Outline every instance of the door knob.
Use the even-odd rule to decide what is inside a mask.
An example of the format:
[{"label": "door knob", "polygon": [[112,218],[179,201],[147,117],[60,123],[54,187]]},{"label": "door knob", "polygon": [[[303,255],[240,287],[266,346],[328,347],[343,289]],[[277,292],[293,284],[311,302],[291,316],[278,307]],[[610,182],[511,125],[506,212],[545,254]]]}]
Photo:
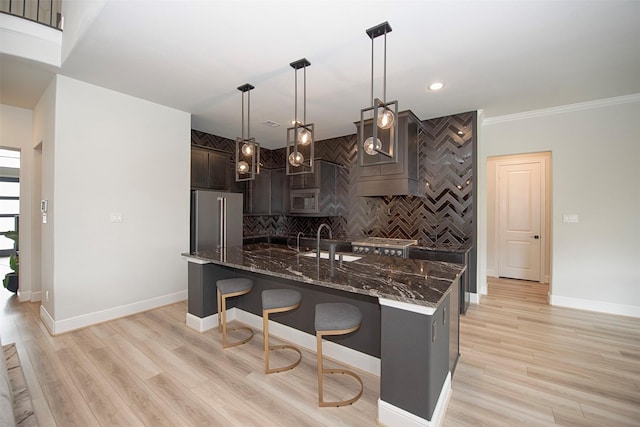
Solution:
[{"label": "door knob", "polygon": [[539,235],[533,235],[535,236],[530,236],[535,239],[539,239]]}]

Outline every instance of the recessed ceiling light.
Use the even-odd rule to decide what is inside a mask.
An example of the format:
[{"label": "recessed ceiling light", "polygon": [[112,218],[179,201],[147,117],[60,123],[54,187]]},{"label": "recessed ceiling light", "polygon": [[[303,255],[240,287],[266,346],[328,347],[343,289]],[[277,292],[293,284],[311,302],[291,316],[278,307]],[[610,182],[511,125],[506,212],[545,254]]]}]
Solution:
[{"label": "recessed ceiling light", "polygon": [[428,86],[429,90],[436,91],[441,89],[444,87],[444,83],[440,82],[435,82],[431,84]]}]

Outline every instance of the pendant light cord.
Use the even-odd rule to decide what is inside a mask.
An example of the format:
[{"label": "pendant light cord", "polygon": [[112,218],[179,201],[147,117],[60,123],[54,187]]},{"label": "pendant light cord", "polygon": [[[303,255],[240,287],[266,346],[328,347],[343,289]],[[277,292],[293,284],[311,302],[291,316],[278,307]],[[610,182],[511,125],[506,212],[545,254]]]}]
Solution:
[{"label": "pendant light cord", "polygon": [[386,80],[387,50],[387,33],[385,29],[384,38],[384,56],[383,87],[383,103],[386,103]]},{"label": "pendant light cord", "polygon": [[370,103],[373,107],[374,93],[374,39],[372,36],[371,41],[371,94]]},{"label": "pendant light cord", "polygon": [[244,118],[245,117],[244,110],[244,103],[245,105],[244,98],[244,93],[242,93],[241,102],[242,102],[241,113],[241,137],[243,141],[245,140],[244,133],[245,129]]},{"label": "pendant light cord", "polygon": [[298,70],[296,68],[294,75],[294,84],[295,88],[294,92],[295,96],[294,105],[294,122],[295,120],[294,126],[297,126],[298,122],[297,117],[297,95],[298,87],[297,76],[297,72]]}]

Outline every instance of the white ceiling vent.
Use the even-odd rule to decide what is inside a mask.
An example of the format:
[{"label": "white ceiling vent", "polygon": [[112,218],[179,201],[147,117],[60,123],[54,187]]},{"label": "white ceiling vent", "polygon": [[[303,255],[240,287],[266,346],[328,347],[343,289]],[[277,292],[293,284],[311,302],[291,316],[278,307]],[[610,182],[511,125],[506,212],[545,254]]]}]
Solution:
[{"label": "white ceiling vent", "polygon": [[269,127],[274,128],[281,126],[281,124],[271,120],[267,120],[267,121],[261,123],[264,125]]}]

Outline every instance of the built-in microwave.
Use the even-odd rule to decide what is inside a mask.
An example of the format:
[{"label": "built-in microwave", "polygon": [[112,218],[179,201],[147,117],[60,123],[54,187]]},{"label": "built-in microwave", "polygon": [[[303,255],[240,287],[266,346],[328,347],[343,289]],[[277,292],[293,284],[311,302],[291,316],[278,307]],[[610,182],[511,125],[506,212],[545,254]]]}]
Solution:
[{"label": "built-in microwave", "polygon": [[295,214],[311,214],[319,212],[319,205],[318,201],[319,197],[319,189],[306,189],[290,190],[290,199],[289,212]]}]

